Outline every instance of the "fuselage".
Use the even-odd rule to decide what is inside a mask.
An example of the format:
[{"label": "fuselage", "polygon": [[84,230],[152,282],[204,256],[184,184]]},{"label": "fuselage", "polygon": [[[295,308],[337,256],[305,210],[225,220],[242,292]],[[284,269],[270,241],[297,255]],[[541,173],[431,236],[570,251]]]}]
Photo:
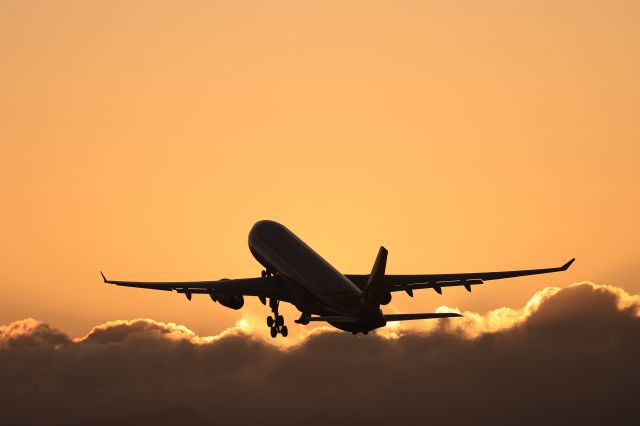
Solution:
[{"label": "fuselage", "polygon": [[[291,291],[294,295],[297,308],[303,312],[324,315],[344,315],[370,317],[377,323],[382,316],[381,312],[364,312],[365,306],[362,299],[362,290],[348,279],[299,238],[284,226],[274,221],[263,220],[256,223],[252,228],[249,234],[248,241],[250,250],[253,255],[268,271],[284,278]],[[331,324],[340,328],[352,330],[352,326],[344,324]],[[359,332],[363,327],[357,326]]]}]

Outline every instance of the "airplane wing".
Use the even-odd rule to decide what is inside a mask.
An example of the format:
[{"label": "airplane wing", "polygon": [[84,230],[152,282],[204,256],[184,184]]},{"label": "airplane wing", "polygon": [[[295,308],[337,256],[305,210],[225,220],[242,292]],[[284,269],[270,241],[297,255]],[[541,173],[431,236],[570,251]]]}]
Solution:
[{"label": "airplane wing", "polygon": [[146,282],[109,280],[100,272],[103,279],[104,283],[121,286],[168,291],[174,291],[185,294],[190,301],[192,294],[208,294],[214,297],[217,295],[231,295],[256,296],[262,299],[267,298],[274,298],[282,301],[289,302],[293,300],[292,296],[287,285],[282,278],[276,276],[256,278],[225,279],[210,281],[170,282]]},{"label": "airplane wing", "polygon": [[[405,291],[411,296],[413,290],[431,288],[440,294],[442,293],[442,287],[459,286],[463,286],[469,291],[471,291],[471,285],[476,285],[481,284],[485,281],[558,272],[567,270],[576,259],[572,259],[562,266],[550,268],[490,272],[459,273],[449,274],[432,274],[410,275],[384,275],[383,280],[383,285],[389,291]],[[346,275],[352,282],[363,289],[369,279],[369,275]]]}]

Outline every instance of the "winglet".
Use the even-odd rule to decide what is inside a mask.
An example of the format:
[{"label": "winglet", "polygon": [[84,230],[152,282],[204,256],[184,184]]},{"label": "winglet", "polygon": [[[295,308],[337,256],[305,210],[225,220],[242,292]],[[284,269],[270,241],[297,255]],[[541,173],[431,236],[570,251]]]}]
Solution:
[{"label": "winglet", "polygon": [[572,265],[575,260],[575,258],[573,258],[570,260],[561,267],[561,270],[564,271],[568,270],[571,265]]},{"label": "winglet", "polygon": [[103,282],[106,283],[109,281],[107,279],[101,270],[100,273],[103,279]]}]

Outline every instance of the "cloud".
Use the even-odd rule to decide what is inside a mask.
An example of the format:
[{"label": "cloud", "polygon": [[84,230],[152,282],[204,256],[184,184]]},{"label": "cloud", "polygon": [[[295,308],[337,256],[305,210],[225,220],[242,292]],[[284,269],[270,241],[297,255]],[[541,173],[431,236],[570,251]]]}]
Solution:
[{"label": "cloud", "polygon": [[50,327],[49,325],[35,319],[30,318],[14,322],[6,326],[0,326],[0,348],[29,349],[53,349],[70,343],[69,337],[63,333]]},{"label": "cloud", "polygon": [[29,319],[0,327],[0,424],[154,424],[293,424],[318,425],[351,423],[377,425],[393,423],[502,424],[634,424],[640,377],[636,363],[640,357],[640,298],[615,287],[582,283],[562,289],[550,287],[534,295],[522,309],[501,308],[484,315],[465,313],[465,318],[429,322],[397,323],[375,335],[359,336],[322,329],[311,331],[290,347],[277,346],[264,339],[265,326],[246,318],[218,336],[199,336],[184,326],[145,319],[109,322],[96,327],[84,337],[73,339],[42,322]]}]

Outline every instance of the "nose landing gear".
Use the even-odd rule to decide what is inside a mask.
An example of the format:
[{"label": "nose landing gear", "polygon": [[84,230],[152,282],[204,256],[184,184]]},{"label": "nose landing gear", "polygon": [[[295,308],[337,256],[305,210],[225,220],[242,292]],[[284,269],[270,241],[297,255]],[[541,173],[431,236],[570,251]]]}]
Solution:
[{"label": "nose landing gear", "polygon": [[269,305],[273,312],[273,316],[267,316],[267,325],[270,329],[271,338],[275,338],[279,334],[286,338],[288,334],[288,329],[284,322],[284,317],[278,313],[279,301],[275,299],[270,299]]}]

